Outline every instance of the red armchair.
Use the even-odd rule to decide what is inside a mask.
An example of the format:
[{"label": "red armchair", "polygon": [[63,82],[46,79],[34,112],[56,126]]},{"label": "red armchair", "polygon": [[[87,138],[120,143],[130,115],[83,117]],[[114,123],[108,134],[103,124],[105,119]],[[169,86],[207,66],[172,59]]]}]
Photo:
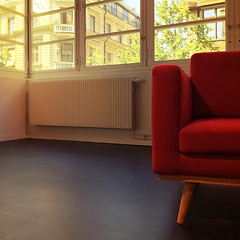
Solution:
[{"label": "red armchair", "polygon": [[192,197],[198,183],[208,183],[240,186],[240,51],[228,52],[200,53],[192,55],[190,66],[190,77],[179,67],[175,65],[161,65],[153,67],[152,86],[152,147],[153,171],[158,174],[158,179],[184,181],[183,193],[180,205],[177,222],[183,224]]}]

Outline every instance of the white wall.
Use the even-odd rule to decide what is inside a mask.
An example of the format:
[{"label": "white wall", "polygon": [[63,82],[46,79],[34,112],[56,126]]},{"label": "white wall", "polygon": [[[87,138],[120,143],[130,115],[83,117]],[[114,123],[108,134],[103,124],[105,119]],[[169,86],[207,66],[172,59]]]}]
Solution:
[{"label": "white wall", "polygon": [[16,139],[25,138],[26,136],[25,105],[25,101],[26,81],[24,78],[20,78],[14,77],[15,78],[5,77],[1,77],[0,80],[0,141],[12,140]]}]

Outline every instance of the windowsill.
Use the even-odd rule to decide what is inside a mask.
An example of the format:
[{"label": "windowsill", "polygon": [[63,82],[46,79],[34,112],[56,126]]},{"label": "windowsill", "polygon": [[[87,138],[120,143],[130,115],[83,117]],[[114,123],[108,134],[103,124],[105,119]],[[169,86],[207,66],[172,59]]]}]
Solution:
[{"label": "windowsill", "polygon": [[84,67],[79,71],[74,68],[50,70],[33,71],[29,76],[23,71],[3,69],[0,69],[1,77],[6,78],[8,77],[13,78],[26,78],[36,80],[45,80],[54,79],[65,80],[70,78],[73,79],[97,77],[105,78],[106,75],[113,76],[123,76],[127,74],[135,73],[148,72],[152,70],[153,66],[157,65],[168,64],[172,64],[180,66],[184,70],[188,73],[189,69],[189,65],[190,59],[181,59],[179,60],[157,61],[152,63],[147,66],[139,63],[135,64],[118,65],[98,66],[88,67]]},{"label": "windowsill", "polygon": [[9,69],[5,69],[1,68],[0,70],[1,74],[1,78],[11,78],[26,79],[27,75],[25,71],[17,70]]}]

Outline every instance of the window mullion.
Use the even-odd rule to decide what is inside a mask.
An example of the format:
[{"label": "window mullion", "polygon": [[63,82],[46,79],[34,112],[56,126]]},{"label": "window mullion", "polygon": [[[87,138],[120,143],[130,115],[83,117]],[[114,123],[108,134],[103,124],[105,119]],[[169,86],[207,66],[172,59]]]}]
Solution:
[{"label": "window mullion", "polygon": [[154,35],[155,37],[154,30],[154,0],[150,0],[146,1],[143,0],[144,4],[142,8],[143,18],[144,24],[145,22],[146,32],[146,45],[145,58],[146,64],[152,66],[154,63]]},{"label": "window mullion", "polygon": [[236,40],[235,24],[235,10],[234,12],[235,5],[235,1],[230,0],[226,0],[226,50],[235,50],[236,48],[236,43],[235,38]]},{"label": "window mullion", "polygon": [[238,0],[236,0],[235,14],[236,18],[235,28],[236,32],[236,40],[235,38],[236,44],[236,49],[234,50],[240,50],[240,13],[239,15],[240,9],[240,1]]},{"label": "window mullion", "polygon": [[28,77],[31,73],[32,66],[31,62],[32,64],[31,58],[32,60],[32,47],[31,42],[32,34],[31,25],[32,17],[31,19],[32,7],[32,1],[26,0],[25,1],[25,69],[27,73]]},{"label": "window mullion", "polygon": [[78,50],[78,66],[79,66],[78,70],[83,70],[85,69],[86,61],[86,55],[85,51],[86,41],[85,35],[86,36],[86,14],[86,5],[85,0],[79,0],[78,19],[79,26],[77,31],[78,33],[78,38],[76,42],[76,44],[78,47],[77,52]]},{"label": "window mullion", "polygon": [[80,37],[79,31],[80,25],[80,2],[79,0],[75,0],[75,20],[74,18],[75,24],[75,66],[76,70],[80,71],[80,53],[79,55],[80,49],[79,39]]}]

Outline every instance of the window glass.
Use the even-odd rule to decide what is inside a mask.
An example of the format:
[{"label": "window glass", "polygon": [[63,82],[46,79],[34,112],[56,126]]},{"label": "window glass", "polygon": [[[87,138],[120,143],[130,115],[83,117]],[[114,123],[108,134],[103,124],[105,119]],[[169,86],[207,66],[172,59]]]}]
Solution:
[{"label": "window glass", "polygon": [[[190,58],[193,53],[200,52],[218,51],[225,50],[225,19],[218,20],[220,22],[215,22],[216,17],[225,17],[225,1],[221,0],[212,1],[213,0],[155,0],[155,60],[157,61],[177,59],[185,59]],[[183,25],[187,22],[194,22],[193,24]],[[208,22],[213,18],[213,22]],[[204,20],[209,20],[205,24]],[[197,21],[203,21],[198,24]],[[177,23],[177,27],[173,26]],[[166,26],[171,25],[170,28]]]},{"label": "window glass", "polygon": [[24,47],[23,45],[7,43],[3,41],[0,41],[0,67],[3,68],[7,68],[13,70],[13,69],[18,70],[24,70],[25,68],[25,61],[24,63],[25,55]]},{"label": "window glass", "polygon": [[74,61],[75,57],[74,48],[74,41],[68,41],[66,42],[60,42],[53,44],[36,45],[38,44],[36,43],[32,48],[32,56],[33,62],[32,66],[33,70],[37,71],[42,70],[61,69],[65,69],[74,68],[75,66]]},{"label": "window glass", "polygon": [[6,68],[20,70],[25,70],[25,61],[24,63],[25,55],[24,47],[25,43],[25,31],[24,27],[25,25],[24,10],[24,6],[25,0],[13,1],[6,1],[0,0],[0,40],[1,38],[0,45],[0,68]]},{"label": "window glass", "polygon": [[9,13],[10,11],[11,13],[11,10],[19,13],[19,15],[22,14],[22,16],[25,12],[25,1],[23,0],[0,0],[0,6],[4,7],[4,9],[2,8],[1,7],[0,12],[6,11],[7,8]]},{"label": "window glass", "polygon": [[[92,2],[96,3],[98,1],[87,1],[86,16],[86,66],[95,66],[119,64],[138,63],[140,62],[140,0],[125,0],[123,1],[118,1],[114,3],[109,3],[105,1],[100,1],[96,4],[91,5]],[[105,36],[101,37],[102,33]]]},{"label": "window glass", "polygon": [[[97,38],[93,40],[87,40],[86,62],[87,66],[91,66],[112,65],[121,64],[140,63],[140,36],[139,32],[134,34],[116,35],[109,37]],[[118,40],[121,39],[121,41]]]},{"label": "window glass", "polygon": [[61,1],[55,0],[33,0],[32,28],[32,59],[33,57],[32,66],[32,70],[45,70],[58,69],[71,68],[75,67],[74,58],[75,33],[74,18],[75,14],[74,9],[74,1],[72,0]]},{"label": "window glass", "polygon": [[63,7],[65,7],[65,8],[74,6],[74,0],[66,0],[62,1],[52,0],[34,0],[32,1],[33,5],[32,7],[33,13],[37,14],[60,9]]}]

